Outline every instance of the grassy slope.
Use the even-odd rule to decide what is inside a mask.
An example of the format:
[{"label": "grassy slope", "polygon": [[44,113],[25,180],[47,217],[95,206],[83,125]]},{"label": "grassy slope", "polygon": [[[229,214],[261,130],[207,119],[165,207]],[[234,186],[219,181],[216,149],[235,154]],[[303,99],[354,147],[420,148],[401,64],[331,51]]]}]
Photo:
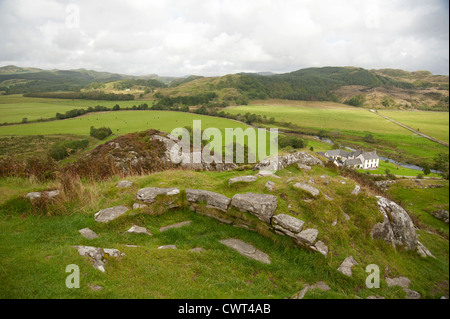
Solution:
[{"label": "grassy slope", "polygon": [[[374,198],[366,190],[356,197],[349,194],[355,185],[350,179],[342,186],[340,176],[326,168],[317,168],[303,173],[293,166],[277,173],[282,179],[272,179],[277,184],[273,194],[278,196],[278,207],[276,212],[294,215],[306,222],[305,227],[319,228],[319,238],[330,247],[328,258],[296,247],[289,238],[273,234],[267,238],[245,229],[230,226],[186,210],[177,210],[161,215],[147,214],[154,210],[133,211],[136,215],[129,214],[107,224],[98,224],[93,219],[93,214],[102,208],[123,204],[130,207],[139,188],[151,186],[209,189],[229,196],[239,193],[251,192],[268,193],[263,186],[270,178],[259,178],[256,183],[227,185],[228,178],[240,175],[255,174],[251,171],[218,173],[214,172],[168,171],[147,176],[130,177],[135,184],[129,189],[116,189],[117,178],[101,183],[84,182],[75,193],[80,196],[71,196],[60,202],[62,209],[55,210],[52,216],[36,216],[30,213],[30,202],[19,197],[28,191],[42,189],[53,185],[29,184],[28,180],[12,179],[2,180],[0,185],[11,189],[10,193],[3,196],[0,208],[0,279],[2,283],[1,298],[282,298],[290,296],[309,284],[323,280],[333,289],[328,292],[312,291],[306,298],[353,298],[357,295],[364,297],[375,294],[393,298],[404,298],[404,292],[397,287],[388,288],[385,281],[381,280],[381,289],[372,290],[365,288],[365,266],[372,263],[379,265],[382,277],[407,276],[412,280],[411,288],[418,291],[426,298],[437,298],[448,293],[448,241],[437,235],[419,231],[421,240],[438,259],[423,259],[414,253],[396,252],[387,243],[371,240],[369,233],[372,225],[380,219]],[[105,274],[94,269],[86,258],[79,256],[73,245],[88,245],[118,249],[128,254],[120,260],[109,259]],[[231,237],[240,238],[269,254],[272,264],[266,265],[243,257],[217,241]],[[302,201],[309,196],[285,183],[291,176],[297,180],[315,178],[317,188],[336,199],[328,201],[322,196],[310,203]],[[70,264],[79,264],[81,275],[81,289],[65,289],[65,267]],[[353,255],[359,264],[353,268],[354,278],[347,278],[335,270],[347,255]],[[190,219],[191,226],[159,233],[159,227]],[[134,224],[147,227],[154,236],[123,233]],[[97,239],[88,240],[81,237],[77,230],[88,226],[101,236]],[[179,250],[157,250],[158,245],[175,244]],[[96,292],[87,287],[89,283],[101,285],[105,290]],[[319,176],[327,174],[331,185],[323,184]],[[207,250],[199,254],[188,250],[195,247],[202,247]],[[239,213],[251,223],[255,217]],[[125,243],[142,246],[138,248],[125,247]],[[339,221],[336,227],[330,225],[335,218]],[[344,219],[344,211],[350,216],[349,222]]]}]

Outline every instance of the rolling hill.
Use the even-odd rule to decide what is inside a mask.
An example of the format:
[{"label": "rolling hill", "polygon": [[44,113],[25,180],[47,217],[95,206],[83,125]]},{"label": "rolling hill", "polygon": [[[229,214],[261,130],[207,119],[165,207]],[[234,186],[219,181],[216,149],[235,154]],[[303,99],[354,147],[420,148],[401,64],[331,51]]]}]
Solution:
[{"label": "rolling hill", "polygon": [[[146,76],[134,76],[80,69],[76,70],[44,70],[11,66],[0,67],[0,90],[7,94],[37,92],[64,91],[102,91],[106,93],[133,94],[136,99],[157,99],[213,93],[217,96],[206,106],[223,106],[247,104],[250,100],[275,99],[315,101],[334,101],[360,107],[390,109],[414,109],[440,111],[449,111],[449,76],[434,75],[427,71],[408,72],[403,70],[391,69],[369,70],[356,67],[333,67],[307,68],[283,74],[261,73],[241,73],[215,77],[205,77],[193,75],[186,77],[160,77],[154,74]],[[203,101],[193,105],[204,105]]]}]

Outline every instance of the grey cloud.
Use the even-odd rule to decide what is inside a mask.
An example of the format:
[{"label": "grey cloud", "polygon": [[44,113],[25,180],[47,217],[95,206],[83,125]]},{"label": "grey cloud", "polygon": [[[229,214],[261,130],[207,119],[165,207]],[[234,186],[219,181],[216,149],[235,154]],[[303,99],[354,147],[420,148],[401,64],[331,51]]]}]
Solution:
[{"label": "grey cloud", "polygon": [[[266,71],[281,72],[292,71],[303,67],[332,65],[341,66],[353,65],[368,68],[402,68],[410,71],[424,69],[439,74],[448,74],[449,52],[448,4],[444,1],[394,0],[365,1],[353,0],[286,0],[282,1],[268,0],[251,1],[231,0],[108,1],[4,0],[0,5],[0,65],[15,64],[23,66],[70,68],[91,68],[102,71],[138,74],[184,75],[188,74],[217,75],[246,71]],[[69,24],[73,11],[67,10],[72,3],[79,10],[78,25]]]}]

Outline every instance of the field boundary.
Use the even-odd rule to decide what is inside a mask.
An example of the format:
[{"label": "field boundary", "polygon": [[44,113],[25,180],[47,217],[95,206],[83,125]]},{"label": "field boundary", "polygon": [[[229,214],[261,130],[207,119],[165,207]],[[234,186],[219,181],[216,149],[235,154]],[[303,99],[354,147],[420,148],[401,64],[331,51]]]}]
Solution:
[{"label": "field boundary", "polygon": [[420,132],[410,127],[391,118],[387,116],[381,114],[375,111],[371,110],[369,111],[380,116],[396,124],[413,132],[416,134],[426,138],[432,141],[440,144],[447,147],[448,149],[449,145],[449,144],[445,142],[439,140],[435,138]]}]

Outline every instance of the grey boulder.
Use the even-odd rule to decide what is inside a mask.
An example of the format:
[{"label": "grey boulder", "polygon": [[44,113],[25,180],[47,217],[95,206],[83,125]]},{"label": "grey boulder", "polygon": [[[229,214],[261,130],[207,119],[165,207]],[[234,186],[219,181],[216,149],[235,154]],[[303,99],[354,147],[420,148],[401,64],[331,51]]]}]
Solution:
[{"label": "grey boulder", "polygon": [[195,189],[185,189],[186,197],[189,202],[206,202],[207,206],[217,209],[221,211],[226,212],[230,204],[231,199],[221,194],[210,191],[201,190]]},{"label": "grey boulder", "polygon": [[231,185],[235,183],[242,182],[248,183],[253,182],[254,182],[258,179],[257,178],[256,176],[237,176],[239,177],[235,177],[228,180],[228,184]]},{"label": "grey boulder", "polygon": [[106,223],[115,219],[119,217],[128,211],[128,208],[124,206],[120,205],[118,206],[112,207],[104,209],[101,210],[94,215],[94,217],[95,221],[100,222]]},{"label": "grey boulder", "polygon": [[219,241],[223,244],[235,250],[240,254],[248,258],[250,258],[259,261],[263,263],[270,264],[271,262],[269,256],[263,252],[257,249],[253,246],[238,239],[232,238],[228,238],[230,239],[226,239]]},{"label": "grey boulder", "polygon": [[303,221],[292,216],[284,214],[279,214],[272,217],[272,224],[273,228],[278,230],[287,235],[291,237],[295,237],[295,235],[301,232],[303,227],[304,223]]},{"label": "grey boulder", "polygon": [[303,182],[298,182],[300,183],[295,183],[293,186],[296,188],[302,189],[302,190],[307,192],[314,196],[314,197],[319,195],[320,193],[318,189],[314,187],[307,183]]},{"label": "grey boulder", "polygon": [[160,195],[172,196],[180,193],[179,189],[175,187],[165,188],[151,187],[147,187],[149,188],[145,188],[138,190],[136,197],[138,200],[143,201],[149,204],[155,202],[157,196]]},{"label": "grey boulder", "polygon": [[373,239],[382,239],[390,243],[395,247],[398,246],[402,246],[407,250],[415,250],[417,245],[417,235],[415,231],[414,225],[408,213],[399,205],[381,196],[377,196],[378,200],[378,205],[379,211],[384,215],[384,221],[375,225],[372,230],[371,234]]},{"label": "grey boulder", "polygon": [[234,195],[231,201],[231,205],[241,211],[245,211],[250,213],[256,216],[261,220],[269,224],[272,216],[277,207],[277,197],[273,195],[250,193],[245,193],[243,194],[238,194]]},{"label": "grey boulder", "polygon": [[352,257],[354,256],[349,256],[344,260],[340,266],[339,265],[338,271],[347,276],[352,276],[352,268],[353,266],[358,264],[354,258]]}]

